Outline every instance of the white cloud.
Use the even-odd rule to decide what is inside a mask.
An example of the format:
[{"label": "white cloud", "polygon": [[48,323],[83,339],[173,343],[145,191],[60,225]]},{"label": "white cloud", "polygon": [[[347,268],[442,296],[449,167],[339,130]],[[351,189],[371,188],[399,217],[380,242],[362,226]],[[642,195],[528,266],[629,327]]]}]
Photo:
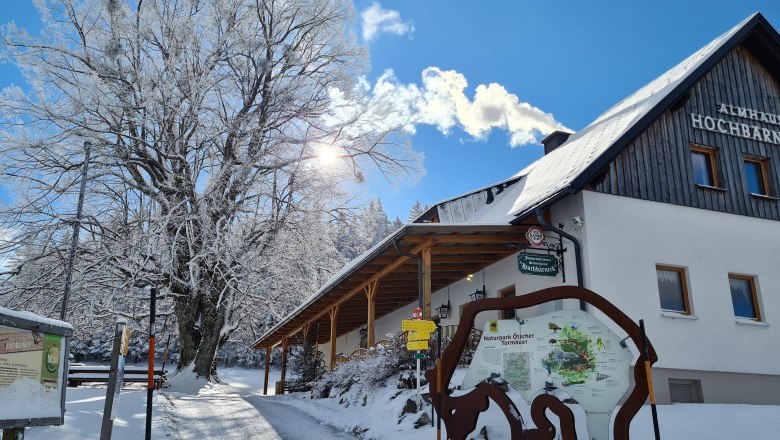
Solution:
[{"label": "white cloud", "polygon": [[356,93],[349,97],[341,93],[333,96],[340,105],[337,120],[344,121],[357,116],[360,121],[360,130],[386,131],[398,127],[410,134],[414,133],[418,124],[432,125],[445,135],[450,134],[454,128],[460,128],[474,140],[485,140],[494,129],[508,131],[508,143],[513,147],[537,143],[540,138],[555,130],[570,130],[554,119],[553,115],[522,101],[500,84],[477,85],[472,99],[466,95],[467,81],[464,75],[454,70],[445,71],[437,67],[428,67],[422,72],[420,85],[399,83],[392,70],[385,71],[372,86],[363,78]]},{"label": "white cloud", "polygon": [[363,32],[363,37],[367,42],[377,37],[381,33],[389,33],[399,35],[403,35],[415,31],[410,21],[405,22],[401,20],[399,12],[395,10],[383,9],[379,2],[374,2],[370,7],[361,13]]}]

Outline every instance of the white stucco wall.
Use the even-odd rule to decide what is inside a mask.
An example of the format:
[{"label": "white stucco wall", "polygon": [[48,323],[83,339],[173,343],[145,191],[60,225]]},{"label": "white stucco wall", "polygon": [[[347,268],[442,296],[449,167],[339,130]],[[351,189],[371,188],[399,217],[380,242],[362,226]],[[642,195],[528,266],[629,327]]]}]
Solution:
[{"label": "white stucco wall", "polygon": [[[633,319],[644,319],[648,335],[660,357],[656,367],[664,368],[763,374],[780,374],[780,350],[775,349],[780,338],[780,223],[773,221],[585,191],[582,195],[585,243],[586,286],[608,298]],[[656,263],[685,267],[692,309],[692,318],[676,317],[681,315],[661,312],[656,276]],[[761,312],[764,322],[760,325],[736,319],[733,312],[728,279],[729,272],[756,276]]]}]

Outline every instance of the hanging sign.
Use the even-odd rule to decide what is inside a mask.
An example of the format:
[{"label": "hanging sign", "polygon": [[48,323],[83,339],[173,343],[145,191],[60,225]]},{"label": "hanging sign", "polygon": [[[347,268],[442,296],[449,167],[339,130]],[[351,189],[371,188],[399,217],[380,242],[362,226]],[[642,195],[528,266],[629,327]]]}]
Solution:
[{"label": "hanging sign", "polygon": [[540,246],[544,242],[545,236],[541,228],[533,226],[528,229],[526,233],[526,237],[532,246]]},{"label": "hanging sign", "polygon": [[558,261],[556,257],[551,255],[536,254],[521,252],[518,256],[518,267],[521,273],[530,275],[553,276],[557,275],[559,271],[558,266]]}]

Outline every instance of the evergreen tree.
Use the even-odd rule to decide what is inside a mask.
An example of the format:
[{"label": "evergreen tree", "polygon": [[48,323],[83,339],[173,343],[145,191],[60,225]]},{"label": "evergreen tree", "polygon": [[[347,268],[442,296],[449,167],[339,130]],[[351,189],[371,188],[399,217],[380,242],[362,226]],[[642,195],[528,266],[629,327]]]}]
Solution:
[{"label": "evergreen tree", "polygon": [[399,219],[401,218],[397,217],[390,223],[389,232],[391,232],[391,233],[397,230],[403,226],[404,226],[404,223]]},{"label": "evergreen tree", "polygon": [[416,200],[414,205],[411,207],[408,218],[409,223],[413,222],[424,213],[429,210],[431,206],[426,204],[425,205],[421,204],[419,200]]},{"label": "evergreen tree", "polygon": [[306,337],[300,347],[294,347],[291,353],[291,371],[299,377],[289,381],[291,390],[296,391],[306,391],[310,390],[314,382],[322,378],[326,371],[325,366],[324,354],[317,349],[317,345],[314,337]]}]

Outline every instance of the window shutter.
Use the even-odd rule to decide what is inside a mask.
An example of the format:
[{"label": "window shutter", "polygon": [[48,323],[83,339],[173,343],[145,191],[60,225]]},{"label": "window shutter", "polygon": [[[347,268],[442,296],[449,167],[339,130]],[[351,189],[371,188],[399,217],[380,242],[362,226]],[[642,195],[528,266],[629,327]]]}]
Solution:
[{"label": "window shutter", "polygon": [[698,386],[700,386],[698,381],[690,380],[669,380],[670,397],[671,403],[702,403]]}]

